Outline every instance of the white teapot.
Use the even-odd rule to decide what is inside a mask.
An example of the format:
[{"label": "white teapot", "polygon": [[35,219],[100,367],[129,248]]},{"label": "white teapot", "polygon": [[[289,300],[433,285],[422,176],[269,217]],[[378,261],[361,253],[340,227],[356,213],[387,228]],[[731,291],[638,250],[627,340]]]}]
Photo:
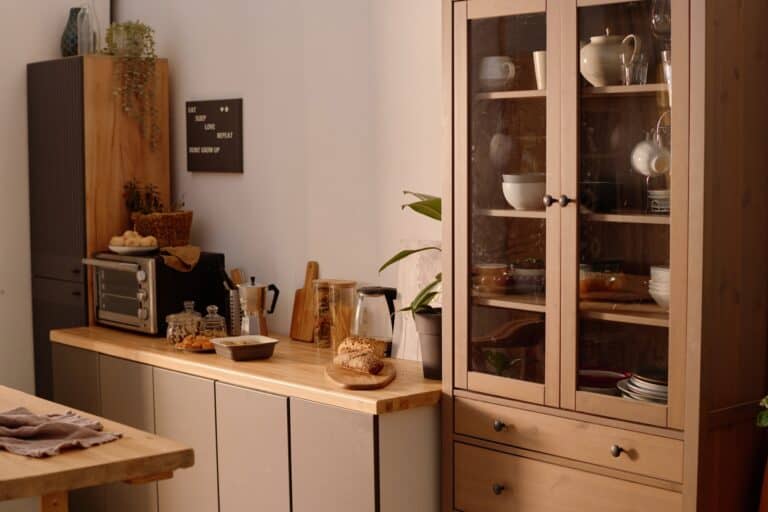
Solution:
[{"label": "white teapot", "polygon": [[580,51],[580,71],[583,77],[591,84],[596,87],[622,84],[622,63],[620,57],[623,53],[630,63],[634,61],[639,53],[641,46],[640,39],[633,34],[625,36],[611,35],[607,27],[604,35],[590,37],[590,42],[582,47]]}]

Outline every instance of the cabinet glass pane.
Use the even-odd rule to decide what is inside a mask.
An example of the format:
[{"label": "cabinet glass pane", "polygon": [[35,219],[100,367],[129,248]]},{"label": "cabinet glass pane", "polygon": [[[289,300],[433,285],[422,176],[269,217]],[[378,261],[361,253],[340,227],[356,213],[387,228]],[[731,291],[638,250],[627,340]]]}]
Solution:
[{"label": "cabinet glass pane", "polygon": [[544,13],[536,13],[470,21],[468,38],[469,106],[469,274],[472,305],[469,310],[469,370],[507,378],[544,383],[544,339],[546,224],[543,200],[546,190],[546,17]]},{"label": "cabinet glass pane", "polygon": [[646,0],[580,8],[578,15],[580,49],[579,128],[579,322],[577,390],[620,396],[632,400],[666,403],[668,370],[670,274],[670,182],[671,153],[670,128],[671,111],[669,89],[666,78],[671,78],[671,25],[669,0]]}]

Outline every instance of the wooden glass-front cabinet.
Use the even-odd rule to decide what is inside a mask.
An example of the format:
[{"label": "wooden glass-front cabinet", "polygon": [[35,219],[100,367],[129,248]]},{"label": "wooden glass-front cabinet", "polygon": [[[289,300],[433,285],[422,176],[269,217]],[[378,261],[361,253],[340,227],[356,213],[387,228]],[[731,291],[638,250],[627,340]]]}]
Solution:
[{"label": "wooden glass-front cabinet", "polygon": [[[685,284],[685,246],[669,244],[673,233],[684,234],[686,227],[686,154],[670,150],[688,145],[686,131],[671,132],[679,115],[670,105],[670,89],[681,105],[687,103],[686,75],[682,69],[671,84],[663,75],[677,36],[668,1],[594,2],[568,11],[562,3],[539,1],[471,2],[455,3],[455,79],[456,301],[456,383],[465,389],[546,405],[680,429],[683,408],[681,338],[673,334],[685,320],[685,301],[678,298]],[[681,64],[688,61],[685,44],[674,52]]]},{"label": "wooden glass-front cabinet", "polygon": [[[747,277],[768,253],[764,220],[768,212],[752,195],[765,188],[765,147],[750,132],[764,128],[768,109],[756,86],[768,75],[762,26],[768,22],[768,6],[738,3],[663,0],[446,0],[447,89],[452,122],[452,169],[446,190],[450,276],[446,279],[445,363],[453,364],[444,387],[454,399],[445,415],[453,470],[444,498],[460,510],[519,508],[527,491],[518,490],[517,498],[476,498],[481,490],[504,497],[505,484],[483,480],[487,474],[530,465],[486,454],[482,450],[530,450],[585,463],[588,470],[666,490],[638,509],[701,510],[703,460],[720,460],[706,450],[727,450],[733,439],[706,434],[735,424],[751,440],[740,446],[739,475],[748,481],[748,452],[757,445],[750,418],[766,388],[766,273],[764,267]],[[745,503],[746,484],[719,504]],[[532,503],[546,495],[530,489]],[[716,375],[725,390],[707,381]],[[597,424],[613,429],[596,434]],[[730,44],[716,34],[730,33]]]}]

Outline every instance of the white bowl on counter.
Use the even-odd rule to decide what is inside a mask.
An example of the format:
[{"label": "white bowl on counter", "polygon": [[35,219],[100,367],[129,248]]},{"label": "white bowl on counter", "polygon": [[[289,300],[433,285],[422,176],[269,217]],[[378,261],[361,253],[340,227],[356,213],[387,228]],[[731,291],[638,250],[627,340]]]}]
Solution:
[{"label": "white bowl on counter", "polygon": [[513,208],[517,210],[540,210],[544,209],[543,198],[545,194],[546,187],[545,174],[537,174],[503,175],[502,191],[506,201]]}]

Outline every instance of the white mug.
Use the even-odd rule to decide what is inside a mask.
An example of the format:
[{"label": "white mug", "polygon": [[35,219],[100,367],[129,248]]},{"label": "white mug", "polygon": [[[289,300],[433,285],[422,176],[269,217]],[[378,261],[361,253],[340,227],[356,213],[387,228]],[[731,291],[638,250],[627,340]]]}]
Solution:
[{"label": "white mug", "polygon": [[535,75],[538,90],[546,90],[546,59],[547,51],[534,51],[532,55],[533,55],[533,59]]},{"label": "white mug", "polygon": [[637,144],[634,148],[631,154],[631,164],[633,169],[640,174],[647,176],[659,175],[668,173],[670,169],[670,152],[649,140],[644,140]]},{"label": "white mug", "polygon": [[479,75],[479,81],[481,86],[486,90],[497,90],[510,87],[515,77],[515,67],[512,58],[507,56],[489,56],[482,59],[480,64]]}]

